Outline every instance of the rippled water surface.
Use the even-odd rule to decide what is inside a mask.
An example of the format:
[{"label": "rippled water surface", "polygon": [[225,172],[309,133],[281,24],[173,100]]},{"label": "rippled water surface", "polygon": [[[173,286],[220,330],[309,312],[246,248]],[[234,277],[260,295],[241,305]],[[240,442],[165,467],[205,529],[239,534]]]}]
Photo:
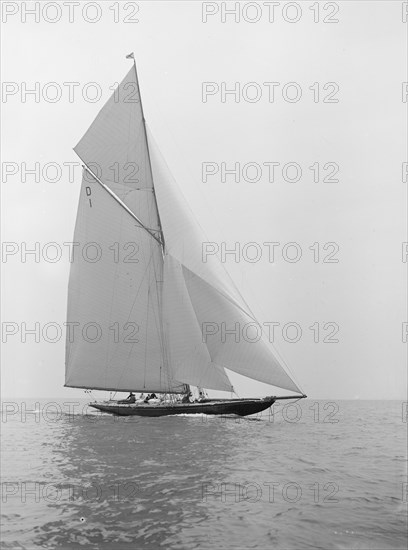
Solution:
[{"label": "rippled water surface", "polygon": [[73,415],[67,403],[50,404],[52,400],[37,402],[30,400],[26,408],[37,410],[35,414],[24,414],[22,401],[3,403],[2,431],[2,515],[4,548],[110,548],[115,549],[142,548],[220,548],[325,549],[403,549],[407,545],[406,450],[406,424],[404,404],[396,401],[372,402],[344,401],[330,402],[306,400],[282,412],[282,407],[275,408],[275,415],[241,419],[212,417],[118,418],[100,414],[88,415],[78,404]]}]

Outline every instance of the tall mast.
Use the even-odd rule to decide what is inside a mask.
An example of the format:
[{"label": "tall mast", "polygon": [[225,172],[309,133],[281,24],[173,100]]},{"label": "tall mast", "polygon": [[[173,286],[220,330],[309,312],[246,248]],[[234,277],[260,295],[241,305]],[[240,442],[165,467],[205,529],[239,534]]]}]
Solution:
[{"label": "tall mast", "polygon": [[133,60],[136,78],[136,82],[138,90],[141,110],[143,124],[146,144],[149,167],[150,172],[153,186],[152,190],[157,212],[159,226],[160,230],[162,251],[164,256],[165,250],[165,243],[163,230],[161,222],[159,210],[154,185],[149,145],[147,137],[146,121],[145,120],[142,100],[140,87],[139,83],[136,63],[134,53],[133,51],[132,53],[125,57],[134,59]]}]

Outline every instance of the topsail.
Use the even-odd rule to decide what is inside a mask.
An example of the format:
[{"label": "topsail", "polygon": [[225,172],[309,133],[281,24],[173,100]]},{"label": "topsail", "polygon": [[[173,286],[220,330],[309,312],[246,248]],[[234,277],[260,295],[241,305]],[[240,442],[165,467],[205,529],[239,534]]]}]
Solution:
[{"label": "topsail", "polygon": [[97,116],[86,133],[74,149],[77,154],[98,178],[105,185],[120,199],[124,202],[145,226],[154,230],[159,231],[159,223],[157,210],[153,193],[154,191],[145,128],[135,67],[133,66]]},{"label": "topsail", "polygon": [[70,275],[68,305],[68,326],[66,346],[66,387],[181,393],[190,385],[229,392],[233,389],[226,369],[260,381],[295,392],[300,390],[281,364],[264,335],[258,340],[228,338],[223,341],[219,332],[208,334],[203,327],[225,325],[229,328],[255,322],[254,317],[221,263],[213,256],[204,261],[202,257],[202,243],[206,240],[151,136],[147,136],[135,64],[107,102],[75,149],[85,165],[74,238],[79,250],[92,250],[94,255],[74,254]]}]

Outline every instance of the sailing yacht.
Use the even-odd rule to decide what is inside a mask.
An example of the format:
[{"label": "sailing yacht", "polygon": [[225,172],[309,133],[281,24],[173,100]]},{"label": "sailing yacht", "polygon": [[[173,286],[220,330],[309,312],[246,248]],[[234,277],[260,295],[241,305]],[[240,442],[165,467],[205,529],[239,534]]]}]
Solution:
[{"label": "sailing yacht", "polygon": [[[242,327],[258,322],[218,257],[210,256],[203,261],[202,246],[207,241],[146,126],[134,56],[129,54],[133,61],[131,68],[74,149],[84,165],[74,239],[82,253],[74,255],[71,265],[68,294],[67,326],[79,329],[67,331],[65,387],[160,394],[161,398],[147,402],[125,403],[111,400],[89,403],[96,409],[117,415],[159,416],[179,414],[233,414],[245,416],[267,409],[278,399],[297,399],[306,397],[289,374],[264,334],[258,340],[221,338],[219,332],[209,334],[202,328],[212,322],[213,326]],[[195,402],[181,402],[180,396],[189,394],[191,387],[234,392],[227,370],[290,391],[291,395],[260,398],[201,399]]]}]

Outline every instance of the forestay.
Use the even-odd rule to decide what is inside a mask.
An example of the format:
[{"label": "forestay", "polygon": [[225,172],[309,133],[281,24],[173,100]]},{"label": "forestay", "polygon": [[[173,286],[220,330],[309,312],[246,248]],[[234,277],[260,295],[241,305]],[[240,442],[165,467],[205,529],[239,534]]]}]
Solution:
[{"label": "forestay", "polygon": [[[179,289],[184,285],[188,293],[188,299],[184,299],[183,304],[187,304],[186,308],[193,308],[195,317],[194,330],[199,329],[201,340],[205,345],[208,355],[200,348],[200,357],[207,357],[207,364],[226,368],[253,379],[296,392],[301,392],[281,363],[264,333],[224,267],[216,256],[204,257],[202,251],[203,243],[207,241],[205,234],[198,224],[150,133],[148,134],[154,180],[159,209],[166,245],[166,253],[172,257],[173,271],[178,263],[181,267],[177,276],[184,282],[179,284]],[[256,325],[261,333],[258,341],[250,334],[246,334],[248,324]],[[238,331],[238,341],[233,337],[223,338],[222,327]],[[211,337],[204,329],[212,324],[218,329]],[[197,338],[193,339],[190,333],[190,338],[195,342]],[[193,317],[190,311],[188,318]]]}]

